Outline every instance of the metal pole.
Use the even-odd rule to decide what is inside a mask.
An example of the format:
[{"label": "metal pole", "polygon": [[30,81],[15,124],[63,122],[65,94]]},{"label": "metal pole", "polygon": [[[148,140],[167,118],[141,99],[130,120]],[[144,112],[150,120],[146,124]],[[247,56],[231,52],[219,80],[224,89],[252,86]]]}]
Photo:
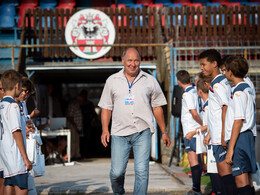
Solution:
[{"label": "metal pole", "polygon": [[12,63],[12,69],[15,69],[15,65],[14,52],[14,46],[10,49],[12,49],[12,58],[11,63],[12,61],[11,65]]}]

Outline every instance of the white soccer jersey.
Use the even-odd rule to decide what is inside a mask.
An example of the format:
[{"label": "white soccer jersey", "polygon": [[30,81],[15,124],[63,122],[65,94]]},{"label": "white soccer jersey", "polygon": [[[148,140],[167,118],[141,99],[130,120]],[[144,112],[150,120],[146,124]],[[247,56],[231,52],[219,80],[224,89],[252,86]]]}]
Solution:
[{"label": "white soccer jersey", "polygon": [[[249,77],[245,76],[244,79],[245,82],[249,85],[252,90],[252,93],[254,102],[255,104],[256,99],[256,95],[255,88],[253,83],[250,79]],[[252,131],[255,137],[256,135],[257,137],[257,131],[256,124],[255,124],[252,130]]]},{"label": "white soccer jersey", "polygon": [[232,88],[231,100],[230,100],[225,123],[225,141],[226,141],[230,140],[231,136],[232,129],[234,121],[234,120],[238,120],[243,119],[243,124],[241,128],[240,133],[245,131],[248,130],[253,130],[253,129],[255,122],[255,107],[252,92],[253,94],[252,90],[249,85],[245,82],[241,82]]},{"label": "white soccer jersey", "polygon": [[[27,172],[25,164],[22,157],[19,149],[13,137],[13,133],[18,130],[22,130],[21,123],[21,116],[20,109],[18,105],[14,100],[13,98],[9,96],[5,96],[0,104],[1,127],[1,133],[2,137],[0,151],[0,155],[2,159],[4,167],[4,178],[9,177],[25,173]],[[8,102],[4,100],[8,100],[9,98],[9,102]],[[24,143],[25,141],[25,137],[23,137],[24,139]]]},{"label": "white soccer jersey", "polygon": [[208,103],[208,128],[210,131],[211,137],[211,141],[213,145],[221,145],[221,141],[222,123],[222,106],[227,105],[228,105],[229,97],[231,93],[231,89],[229,84],[226,78],[221,74],[220,74],[215,77],[211,83],[209,92]]},{"label": "white soccer jersey", "polygon": [[188,132],[193,131],[198,127],[201,125],[195,121],[192,116],[190,112],[190,110],[194,109],[196,110],[198,105],[197,104],[197,95],[195,88],[194,90],[194,86],[190,85],[192,86],[188,86],[185,90],[182,97],[182,103],[181,120],[183,129],[183,133],[184,137]]},{"label": "white soccer jersey", "polygon": [[203,125],[204,126],[208,124],[208,98],[203,105],[202,110]]}]

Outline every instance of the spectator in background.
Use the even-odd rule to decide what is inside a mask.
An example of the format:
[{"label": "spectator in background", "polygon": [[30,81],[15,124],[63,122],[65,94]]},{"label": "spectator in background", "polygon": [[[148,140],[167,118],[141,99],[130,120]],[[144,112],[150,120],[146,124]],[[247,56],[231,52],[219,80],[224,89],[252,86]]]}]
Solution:
[{"label": "spectator in background", "polygon": [[80,106],[83,104],[83,97],[80,95],[79,95],[69,103],[66,114],[67,120],[67,126],[70,130],[71,128],[71,158],[75,160],[77,160],[81,158],[80,151],[80,136],[82,133],[83,120],[81,108]]},{"label": "spectator in background", "polygon": [[91,149],[90,151],[92,141],[91,141],[93,137],[93,129],[97,122],[97,114],[96,114],[94,105],[88,98],[88,91],[86,90],[82,90],[80,94],[83,99],[82,103],[80,106],[82,111],[83,123],[83,132],[81,137],[80,138],[80,150],[81,156],[82,158],[86,158],[90,156],[91,154]]}]

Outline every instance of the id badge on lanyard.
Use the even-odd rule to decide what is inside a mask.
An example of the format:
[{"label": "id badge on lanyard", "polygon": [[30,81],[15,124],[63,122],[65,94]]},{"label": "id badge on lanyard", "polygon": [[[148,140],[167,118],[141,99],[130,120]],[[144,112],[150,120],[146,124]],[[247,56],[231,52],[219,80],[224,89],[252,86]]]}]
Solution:
[{"label": "id badge on lanyard", "polygon": [[133,105],[135,103],[135,99],[134,96],[128,95],[130,96],[125,97],[125,105]]},{"label": "id badge on lanyard", "polygon": [[131,94],[131,89],[135,80],[139,74],[139,71],[138,74],[137,74],[132,82],[133,83],[129,83],[128,78],[127,80],[127,76],[126,79],[128,84],[129,90],[129,95],[124,98],[125,102],[125,105],[134,105],[135,101],[135,97],[132,95]]}]

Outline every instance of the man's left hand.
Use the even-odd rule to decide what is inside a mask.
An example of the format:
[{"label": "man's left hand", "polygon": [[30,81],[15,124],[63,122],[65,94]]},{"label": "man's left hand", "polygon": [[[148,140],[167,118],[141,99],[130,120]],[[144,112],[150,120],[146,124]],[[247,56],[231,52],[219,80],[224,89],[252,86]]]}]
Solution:
[{"label": "man's left hand", "polygon": [[169,137],[168,134],[163,134],[162,137],[164,145],[168,147],[170,146],[171,142]]}]

